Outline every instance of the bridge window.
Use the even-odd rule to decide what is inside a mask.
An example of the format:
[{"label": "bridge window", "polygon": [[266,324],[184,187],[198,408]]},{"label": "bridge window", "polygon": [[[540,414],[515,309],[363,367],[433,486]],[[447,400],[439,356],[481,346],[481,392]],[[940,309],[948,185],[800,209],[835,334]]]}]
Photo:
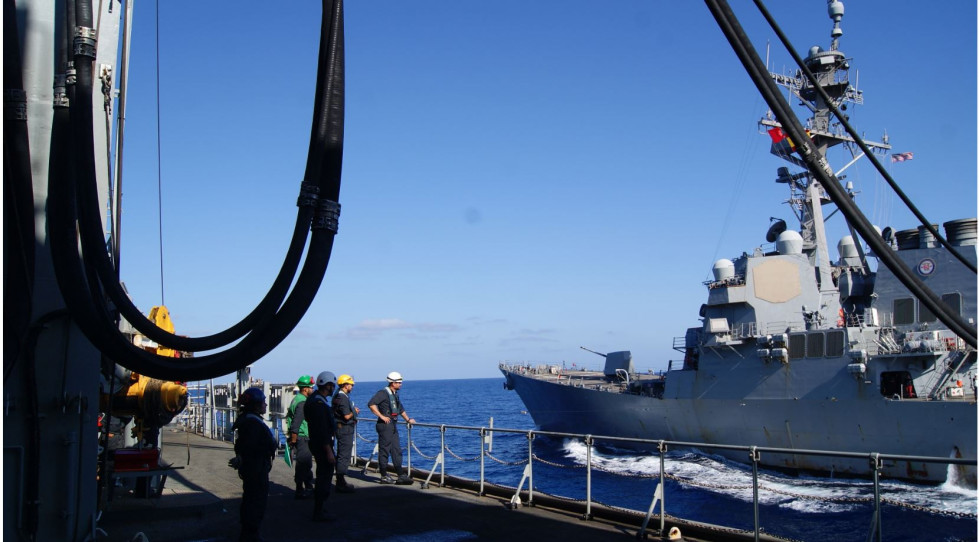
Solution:
[{"label": "bridge window", "polygon": [[819,332],[808,333],[807,340],[807,347],[806,356],[811,358],[816,357],[823,357],[825,352],[824,346],[825,340],[824,333]]},{"label": "bridge window", "polygon": [[844,346],[845,334],[843,330],[834,330],[826,333],[826,357],[838,357],[843,355],[844,351]]},{"label": "bridge window", "polygon": [[[957,315],[961,313],[961,295],[957,293],[952,293],[950,294],[945,294],[941,296],[941,301],[950,312]],[[937,321],[937,317],[928,307],[921,303],[919,310],[919,320],[922,322],[933,322]]]},{"label": "bridge window", "polygon": [[913,298],[894,299],[894,308],[893,312],[894,318],[894,325],[906,325],[914,323],[915,319],[915,299]]},{"label": "bridge window", "polygon": [[806,334],[794,334],[789,336],[788,347],[790,359],[800,359],[805,357],[806,343]]}]

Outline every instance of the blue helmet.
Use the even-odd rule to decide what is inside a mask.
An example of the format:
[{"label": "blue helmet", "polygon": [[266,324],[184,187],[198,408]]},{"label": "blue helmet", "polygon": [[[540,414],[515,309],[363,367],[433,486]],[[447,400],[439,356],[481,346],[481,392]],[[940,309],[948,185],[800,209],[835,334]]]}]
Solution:
[{"label": "blue helmet", "polygon": [[322,371],[318,376],[316,382],[318,388],[324,388],[328,384],[332,383],[335,387],[337,382],[336,376],[332,372],[328,371]]},{"label": "blue helmet", "polygon": [[243,391],[238,400],[239,407],[243,409],[249,410],[266,402],[266,397],[262,389],[258,387],[251,387]]}]

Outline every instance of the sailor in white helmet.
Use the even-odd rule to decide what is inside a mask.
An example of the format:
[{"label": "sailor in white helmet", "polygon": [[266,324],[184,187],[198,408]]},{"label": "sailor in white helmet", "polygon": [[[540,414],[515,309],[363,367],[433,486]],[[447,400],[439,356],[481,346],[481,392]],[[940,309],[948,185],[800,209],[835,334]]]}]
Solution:
[{"label": "sailor in white helmet", "polygon": [[[378,445],[379,449],[378,462],[381,478],[380,483],[394,483],[411,485],[412,481],[402,469],[402,460],[400,438],[397,429],[397,421],[399,417],[404,419],[408,424],[415,423],[414,419],[409,417],[399,397],[398,393],[402,386],[403,376],[397,371],[387,374],[388,385],[374,394],[368,403],[369,410],[377,416],[376,430],[378,435]],[[394,469],[398,477],[394,478],[388,474],[388,460],[389,456]]]}]

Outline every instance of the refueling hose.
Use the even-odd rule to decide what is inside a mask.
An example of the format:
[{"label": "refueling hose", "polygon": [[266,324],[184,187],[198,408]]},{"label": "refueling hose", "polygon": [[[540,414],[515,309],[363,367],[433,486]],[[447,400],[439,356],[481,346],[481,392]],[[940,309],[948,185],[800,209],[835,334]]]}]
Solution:
[{"label": "refueling hose", "polygon": [[937,296],[918,279],[886,244],[860,210],[852,202],[834,174],[826,159],[818,153],[799,121],[769,75],[766,68],[725,0],[705,0],[706,4],[754,83],[790,138],[797,143],[797,151],[809,170],[819,181],[827,194],[881,260],[908,289],[951,330],[973,347],[976,348],[976,329],[963,319],[960,314],[951,313]]},{"label": "refueling hose", "polygon": [[[105,305],[102,288],[108,293],[121,291],[106,251],[97,205],[92,205],[92,190],[96,185],[91,105],[93,77],[94,43],[90,46],[84,29],[76,39],[75,62],[79,77],[72,105],[70,123],[74,137],[71,144],[74,177],[69,171],[51,179],[51,206],[48,218],[57,280],[74,320],[95,346],[116,362],[142,374],[165,380],[199,380],[227,374],[254,362],[280,343],[301,319],[312,302],[327,268],[337,227],[343,134],[343,33],[342,0],[324,1],[313,128],[297,223],[294,238],[282,269],[294,271],[278,278],[264,300],[250,315],[227,331],[203,338],[190,339],[174,336],[159,341],[160,331],[153,323],[147,336],[168,347],[183,350],[209,350],[217,342],[245,338],[224,352],[187,359],[163,357],[138,348],[120,334],[112,309]],[[312,229],[307,256],[294,288],[282,302],[300,258],[307,227]],[[77,0],[76,7],[79,28],[92,24],[91,1]],[[79,256],[77,241],[80,230],[84,257]],[[62,157],[67,150],[59,145],[57,151]],[[124,314],[132,311],[117,303]],[[126,317],[135,326],[140,319]]]}]

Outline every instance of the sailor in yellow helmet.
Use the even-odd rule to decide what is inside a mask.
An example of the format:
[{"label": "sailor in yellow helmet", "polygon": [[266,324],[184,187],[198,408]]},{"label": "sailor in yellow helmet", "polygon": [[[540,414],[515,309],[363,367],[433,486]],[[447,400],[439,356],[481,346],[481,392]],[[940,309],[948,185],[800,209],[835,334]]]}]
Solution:
[{"label": "sailor in yellow helmet", "polygon": [[355,384],[354,379],[348,374],[339,375],[337,380],[338,390],[333,399],[332,405],[334,416],[337,422],[336,483],[336,492],[341,493],[350,493],[354,492],[354,486],[345,480],[350,463],[358,415],[360,411],[354,404],[349,395]]}]

